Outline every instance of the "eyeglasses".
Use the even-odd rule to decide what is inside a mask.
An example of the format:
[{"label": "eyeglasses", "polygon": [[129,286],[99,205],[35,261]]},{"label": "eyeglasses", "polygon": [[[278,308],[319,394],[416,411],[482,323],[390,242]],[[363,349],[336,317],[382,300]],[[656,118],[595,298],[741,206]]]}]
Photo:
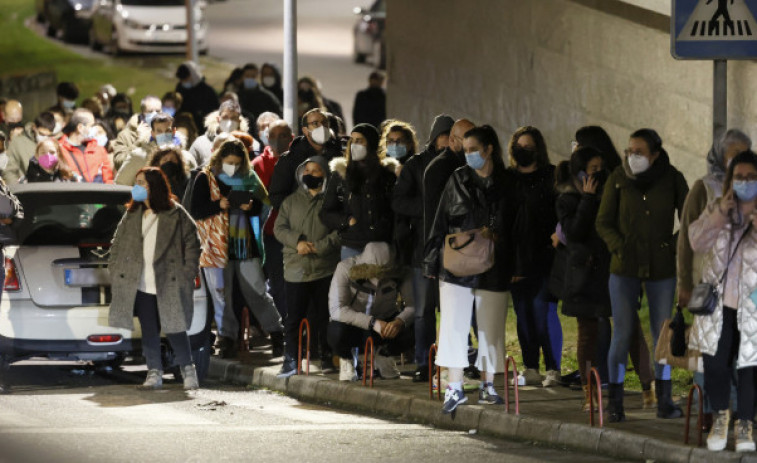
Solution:
[{"label": "eyeglasses", "polygon": [[312,128],[317,128],[325,125],[326,123],[325,119],[320,119],[318,120],[310,121],[306,122],[307,127]]}]

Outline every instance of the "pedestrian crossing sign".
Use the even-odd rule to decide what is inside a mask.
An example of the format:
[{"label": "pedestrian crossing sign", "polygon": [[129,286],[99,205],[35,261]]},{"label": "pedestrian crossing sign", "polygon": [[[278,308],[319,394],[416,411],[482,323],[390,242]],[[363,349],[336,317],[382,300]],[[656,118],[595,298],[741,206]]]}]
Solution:
[{"label": "pedestrian crossing sign", "polygon": [[671,20],[671,52],[675,59],[757,59],[757,0],[673,0]]}]

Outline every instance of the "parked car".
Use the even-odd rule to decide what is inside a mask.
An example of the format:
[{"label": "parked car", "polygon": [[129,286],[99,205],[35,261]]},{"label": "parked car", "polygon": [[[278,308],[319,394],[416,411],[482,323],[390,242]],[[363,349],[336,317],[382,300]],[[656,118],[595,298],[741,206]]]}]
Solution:
[{"label": "parked car", "polygon": [[[136,318],[134,331],[110,327],[108,323],[109,304],[111,299],[110,282],[107,266],[110,243],[114,232],[125,210],[125,204],[131,197],[129,187],[88,183],[31,183],[12,186],[11,190],[20,200],[24,208],[24,219],[13,224],[18,244],[5,247],[5,278],[0,308],[0,365],[35,357],[58,361],[89,361],[100,366],[118,367],[127,357],[141,357],[141,332]],[[210,328],[212,309],[199,273],[195,281],[193,321],[188,332],[199,378],[203,379],[207,373],[213,340]],[[164,341],[164,369],[178,374],[169,343]]]},{"label": "parked car", "polygon": [[95,0],[36,0],[35,5],[38,21],[47,24],[47,35],[53,37],[57,36],[60,31],[63,40],[69,42],[83,42],[87,40],[88,32],[90,27],[92,10]]},{"label": "parked car", "polygon": [[[90,46],[95,50],[106,47],[115,55],[123,51],[134,52],[182,53],[186,51],[187,31],[186,9],[184,0],[96,0],[92,14],[92,23],[89,32]],[[200,54],[205,54],[208,50],[207,32],[208,24],[205,14],[206,3],[200,0],[195,7],[197,41]]]},{"label": "parked car", "polygon": [[369,57],[372,64],[381,69],[385,69],[386,54],[385,37],[384,37],[386,13],[386,4],[385,0],[376,0],[368,10],[356,6],[353,10],[355,14],[360,16],[353,29],[353,37],[354,41],[353,50],[353,55],[355,62],[362,63]]}]

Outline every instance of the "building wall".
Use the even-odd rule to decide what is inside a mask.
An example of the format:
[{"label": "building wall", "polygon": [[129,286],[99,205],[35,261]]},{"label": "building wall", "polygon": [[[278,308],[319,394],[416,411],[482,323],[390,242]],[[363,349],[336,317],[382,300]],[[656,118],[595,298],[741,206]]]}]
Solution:
[{"label": "building wall", "polygon": [[[477,123],[490,123],[499,133],[503,146],[516,127],[533,124],[544,132],[553,162],[568,156],[575,129],[585,125],[601,125],[609,132],[620,152],[626,147],[629,133],[644,126],[658,130],[674,164],[692,181],[706,172],[704,159],[712,140],[712,61],[678,61],[671,58],[667,16],[616,0],[478,0],[467,2],[448,0],[388,0],[387,31],[388,115],[413,122],[419,130],[419,139],[426,140],[434,114],[445,112],[456,118],[467,117]],[[728,64],[729,82],[729,127],[738,127],[755,136],[757,68],[752,62],[732,62]]]}]

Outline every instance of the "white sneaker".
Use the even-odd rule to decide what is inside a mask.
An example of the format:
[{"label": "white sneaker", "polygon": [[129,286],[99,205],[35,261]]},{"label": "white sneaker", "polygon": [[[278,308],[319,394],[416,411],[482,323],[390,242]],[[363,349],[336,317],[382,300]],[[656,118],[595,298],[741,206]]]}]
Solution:
[{"label": "white sneaker", "polygon": [[550,387],[557,386],[561,384],[561,375],[560,371],[554,370],[547,370],[545,378],[542,382],[542,387]]},{"label": "white sneaker", "polygon": [[725,448],[727,443],[728,429],[730,418],[730,410],[727,409],[714,414],[714,422],[707,438],[707,448],[712,451],[721,451]]},{"label": "white sneaker", "polygon": [[400,373],[396,366],[395,362],[391,357],[382,355],[376,355],[374,358],[375,364],[375,368],[377,368],[380,376],[384,379],[396,379],[400,377]]},{"label": "white sneaker", "polygon": [[735,450],[738,452],[754,452],[756,448],[752,433],[752,420],[737,420],[734,426],[735,435]]},{"label": "white sneaker", "polygon": [[161,389],[163,384],[162,379],[163,371],[155,369],[149,369],[145,381],[142,385],[138,386],[139,389],[150,390],[154,390]]},{"label": "white sneaker", "polygon": [[340,368],[339,381],[356,381],[357,379],[356,371],[355,370],[352,359],[340,358]]},{"label": "white sneaker", "polygon": [[512,383],[514,385],[517,378],[518,386],[523,386],[527,385],[531,386],[538,385],[542,385],[543,381],[542,377],[536,369],[526,369],[516,378],[513,378]]}]

